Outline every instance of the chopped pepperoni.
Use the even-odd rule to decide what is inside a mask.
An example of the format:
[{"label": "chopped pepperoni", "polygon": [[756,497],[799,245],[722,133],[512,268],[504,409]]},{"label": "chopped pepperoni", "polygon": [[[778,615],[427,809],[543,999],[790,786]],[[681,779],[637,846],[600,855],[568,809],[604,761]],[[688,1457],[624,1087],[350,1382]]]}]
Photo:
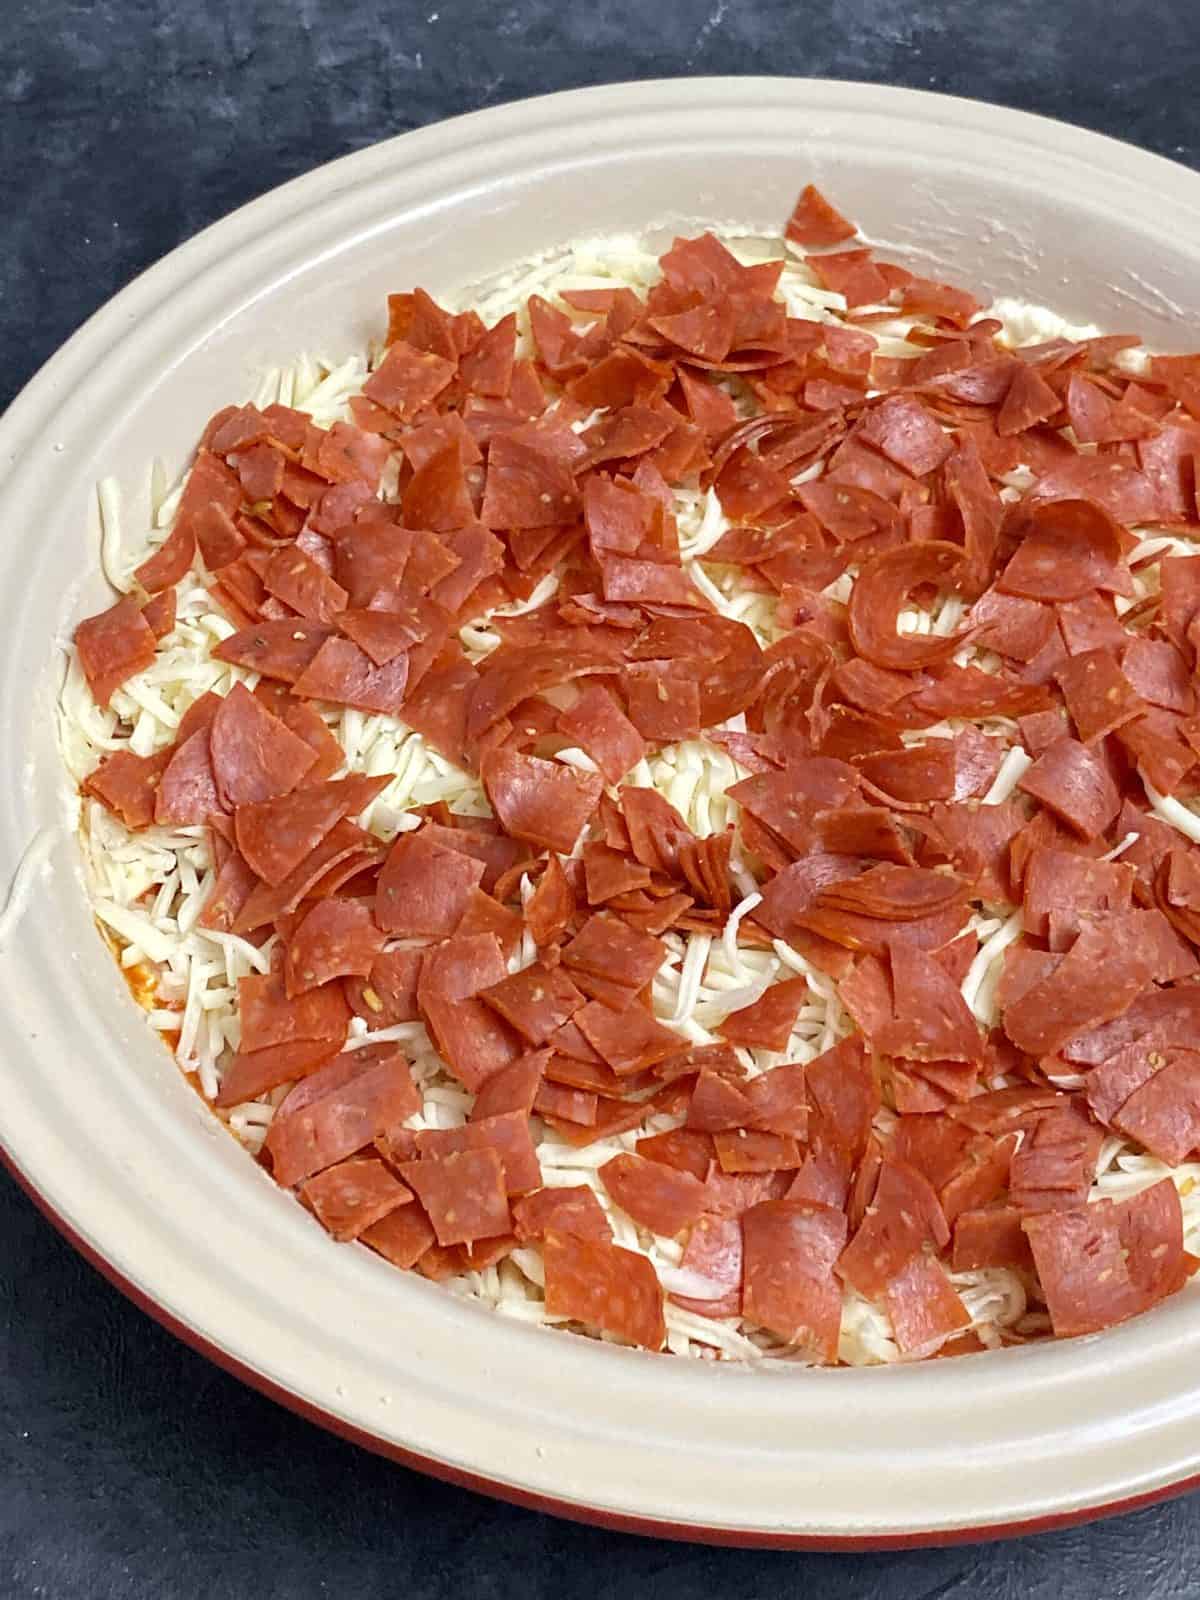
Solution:
[{"label": "chopped pepperoni", "polygon": [[916,1169],[884,1157],[874,1198],[852,1240],[842,1253],[837,1266],[841,1276],[868,1299],[878,1299],[912,1258],[928,1246],[941,1250],[949,1240],[949,1232],[935,1192]]},{"label": "chopped pepperoni", "polygon": [[953,572],[963,561],[962,551],[955,546],[932,541],[885,551],[864,563],[851,592],[848,615],[851,640],[858,653],[880,667],[904,671],[927,666],[945,659],[961,646],[961,636],[902,635],[896,630],[901,610],[912,589],[928,583],[949,587]]},{"label": "chopped pepperoni", "polygon": [[391,847],[379,877],[375,907],[378,925],[392,936],[446,938],[455,932],[467,909],[471,890],[481,882],[485,870],[484,863],[459,850],[446,848],[422,832],[399,834]]},{"label": "chopped pepperoni", "polygon": [[236,664],[287,684],[295,684],[333,633],[330,627],[298,619],[265,620],[231,635],[214,647],[213,654],[217,659]]},{"label": "chopped pepperoni", "polygon": [[1123,1016],[1150,980],[1150,965],[1137,951],[1130,952],[1112,935],[1108,921],[1082,929],[1072,948],[1053,971],[1035,983],[1005,1009],[1004,1029],[1012,1043],[1035,1057],[1051,1054],[1064,1047],[1073,1037]]},{"label": "chopped pepperoni", "polygon": [[368,655],[349,639],[327,638],[293,685],[295,693],[305,698],[323,700],[389,716],[399,716],[404,703],[408,680],[408,660],[406,656],[395,657],[384,666],[376,666]]},{"label": "chopped pepperoni", "polygon": [[405,1181],[415,1191],[431,1221],[439,1246],[470,1243],[510,1232],[511,1219],[504,1181],[504,1169],[498,1152],[488,1145],[403,1164],[400,1170]]},{"label": "chopped pepperoni", "polygon": [[611,1231],[603,1210],[593,1190],[584,1184],[563,1187],[543,1188],[518,1200],[513,1206],[514,1230],[518,1239],[523,1242],[543,1239],[549,1229],[564,1238],[570,1236],[607,1242],[611,1241]]},{"label": "chopped pepperoni", "polygon": [[215,714],[210,731],[211,764],[217,791],[225,805],[230,807],[267,800],[292,792],[315,763],[310,747],[269,712],[240,684],[235,684]]},{"label": "chopped pepperoni", "polygon": [[855,236],[857,229],[841,215],[814,185],[809,184],[802,191],[785,226],[785,235],[791,242],[807,248],[823,248],[841,243]]},{"label": "chopped pepperoni", "polygon": [[657,1235],[674,1238],[695,1222],[705,1207],[706,1193],[704,1184],[691,1174],[645,1158],[636,1154],[620,1154],[600,1167],[599,1176],[613,1201],[637,1223]]},{"label": "chopped pepperoni", "polygon": [[651,1263],[643,1256],[600,1240],[555,1230],[552,1218],[544,1240],[546,1314],[575,1321],[600,1329],[630,1344],[650,1350],[660,1350],[666,1338],[662,1291]]},{"label": "chopped pepperoni", "polygon": [[456,1128],[424,1130],[415,1136],[416,1148],[421,1158],[442,1157],[465,1150],[492,1149],[500,1156],[505,1190],[508,1194],[523,1194],[536,1188],[541,1181],[540,1169],[530,1133],[527,1113],[523,1108],[480,1116],[477,1105],[468,1124]]},{"label": "chopped pepperoni", "polygon": [[358,815],[386,784],[387,778],[355,777],[314,785],[271,800],[237,806],[234,820],[238,847],[245,861],[270,886],[278,886],[321,842],[342,817]]},{"label": "chopped pepperoni", "polygon": [[346,869],[354,871],[378,858],[376,842],[371,834],[344,819],[335,825],[321,842],[275,887],[258,882],[236,914],[233,932],[250,933],[279,916],[293,912],[304,898],[317,893],[330,874]]},{"label": "chopped pepperoni", "polygon": [[842,1295],[833,1270],[846,1240],[846,1220],[841,1211],[805,1199],[767,1201],[750,1207],[743,1216],[743,1312],[747,1320],[770,1331],[814,1361],[828,1364],[836,1362],[841,1321]]},{"label": "chopped pepperoni", "polygon": [[602,912],[590,917],[578,934],[564,949],[562,961],[586,985],[588,979],[610,979],[627,992],[627,997],[615,1007],[623,1010],[637,992],[650,982],[665,957],[665,948],[660,940],[630,927],[614,914]]},{"label": "chopped pepperoni", "polygon": [[898,1347],[906,1355],[914,1358],[930,1354],[970,1323],[971,1317],[940,1264],[927,1255],[915,1254],[905,1265],[888,1286],[884,1295],[884,1302]]},{"label": "chopped pepperoni", "polygon": [[531,1045],[543,1044],[586,1003],[585,997],[560,966],[550,969],[534,964],[482,991],[479,997],[492,1008]]},{"label": "chopped pepperoni", "polygon": [[107,755],[81,785],[81,791],[96,798],[132,829],[145,828],[155,821],[157,798],[164,773],[174,759],[172,751],[166,750],[152,756],[139,756],[128,750],[117,750]]},{"label": "chopped pepperoni", "polygon": [[579,773],[559,764],[505,750],[496,750],[485,758],[480,771],[492,807],[508,833],[539,848],[570,853],[582,828],[595,811],[603,784],[598,775]]},{"label": "chopped pepperoni", "polygon": [[307,1180],[301,1187],[301,1194],[320,1222],[333,1237],[343,1241],[357,1238],[366,1230],[412,1199],[411,1191],[379,1159],[368,1157],[344,1161]]},{"label": "chopped pepperoni", "polygon": [[1020,779],[1019,788],[1046,806],[1072,828],[1082,839],[1089,840],[1104,832],[1117,815],[1121,801],[1120,793],[1102,756],[1065,734],[1047,749]]},{"label": "chopped pepperoni", "polygon": [[363,1231],[358,1237],[391,1264],[404,1269],[413,1267],[435,1243],[434,1231],[422,1206],[415,1200],[399,1206]]},{"label": "chopped pepperoni", "polygon": [[155,638],[135,600],[127,595],[105,612],[79,623],[75,632],[75,644],[79,663],[96,703],[107,708],[114,691],[154,661],[156,643]]},{"label": "chopped pepperoni", "polygon": [[1104,1200],[1077,1208],[1042,1213],[1023,1220],[1056,1335],[1062,1337],[1098,1331],[1133,1316],[1182,1286],[1187,1274],[1182,1241],[1182,1214],[1177,1193],[1171,1180],[1165,1179],[1127,1201]]},{"label": "chopped pepperoni", "polygon": [[1085,744],[1091,744],[1144,712],[1145,705],[1111,653],[1105,650],[1095,650],[1072,656],[1057,675],[1070,714],[1080,738]]},{"label": "chopped pepperoni", "polygon": [[1035,506],[1029,513],[1029,529],[999,580],[1003,592],[1039,601],[1071,601],[1112,582],[1117,578],[1122,550],[1122,534],[1118,521],[1092,500],[1061,499]]},{"label": "chopped pepperoni", "polygon": [[418,987],[418,1003],[439,1053],[468,1090],[475,1092],[490,1075],[513,1062],[521,1052],[515,1036],[497,1014],[475,997],[502,980],[506,973],[501,947],[493,934],[454,936],[426,954]]},{"label": "chopped pepperoni", "polygon": [[344,1053],[294,1087],[276,1111],[263,1147],[271,1159],[273,1176],[282,1187],[289,1187],[364,1149],[388,1129],[420,1109],[420,1096],[414,1085],[408,1063],[399,1051],[365,1060],[366,1051]]},{"label": "chopped pepperoni", "polygon": [[800,1009],[804,1002],[808,989],[807,981],[801,976],[771,985],[760,998],[749,1006],[729,1014],[717,1027],[719,1034],[731,1044],[780,1051],[786,1050]]},{"label": "chopped pepperoni", "polygon": [[381,952],[386,936],[376,925],[369,906],[364,901],[332,898],[317,903],[295,930],[288,942],[285,976],[289,996],[302,995],[337,977],[354,976],[368,977],[375,959]]},{"label": "chopped pepperoni", "polygon": [[680,1036],[656,1022],[637,1005],[619,1014],[600,1000],[594,1000],[575,1014],[573,1019],[590,1045],[619,1076],[629,1076],[667,1058],[678,1051]]},{"label": "chopped pepperoni", "polygon": [[256,1098],[269,1090],[303,1077],[327,1064],[341,1049],[340,1039],[298,1040],[257,1050],[237,1052],[222,1073],[220,1088],[215,1103],[222,1107],[233,1106]]}]

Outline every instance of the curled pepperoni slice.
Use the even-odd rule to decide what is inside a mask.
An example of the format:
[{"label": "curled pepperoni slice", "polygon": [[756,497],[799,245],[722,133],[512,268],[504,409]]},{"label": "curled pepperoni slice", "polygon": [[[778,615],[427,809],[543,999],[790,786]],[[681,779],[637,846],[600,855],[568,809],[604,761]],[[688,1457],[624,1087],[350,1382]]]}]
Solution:
[{"label": "curled pepperoni slice", "polygon": [[853,586],[847,616],[851,640],[857,653],[876,665],[894,670],[909,671],[942,662],[963,645],[962,633],[938,637],[930,635],[902,635],[898,630],[900,614],[911,590],[927,583],[943,588],[962,561],[963,553],[957,546],[931,541],[885,551],[864,563]]}]

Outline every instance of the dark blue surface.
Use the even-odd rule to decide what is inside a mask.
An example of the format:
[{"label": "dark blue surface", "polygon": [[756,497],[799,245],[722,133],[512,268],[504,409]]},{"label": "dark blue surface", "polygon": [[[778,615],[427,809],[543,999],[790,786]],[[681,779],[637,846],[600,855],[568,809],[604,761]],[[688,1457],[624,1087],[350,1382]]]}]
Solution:
[{"label": "dark blue surface", "polygon": [[[0,403],[5,403],[68,334],[129,279],[207,222],[309,167],[420,123],[541,91],[634,77],[761,72],[868,79],[971,95],[1068,118],[1200,167],[1200,13],[1192,0],[1061,0],[914,0],[679,0],[659,6],[644,0],[427,0],[421,5],[362,0],[0,0],[0,350]],[[72,1253],[7,1179],[0,1176],[0,1600],[163,1600],[396,1596],[411,1600],[494,1596],[762,1600],[790,1596],[1029,1600],[1165,1600],[1200,1595],[1200,1498],[1088,1527],[1004,1544],[881,1556],[804,1556],[669,1545],[572,1526],[444,1487],[366,1455],[304,1424],[210,1367],[135,1310]]]}]

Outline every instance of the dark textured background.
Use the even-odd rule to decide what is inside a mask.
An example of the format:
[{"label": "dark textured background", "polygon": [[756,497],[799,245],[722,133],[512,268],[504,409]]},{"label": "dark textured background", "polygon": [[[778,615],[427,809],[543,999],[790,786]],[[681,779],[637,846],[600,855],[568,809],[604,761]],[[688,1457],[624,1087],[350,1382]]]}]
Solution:
[{"label": "dark textured background", "polygon": [[[723,72],[852,77],[971,95],[1060,116],[1200,167],[1200,7],[1186,0],[752,0],[393,0],[0,0],[0,403],[6,403],[69,332],[139,271],[230,208],[319,163],[421,123],[546,90],[637,77]],[[444,1487],[370,1457],[305,1425],[210,1367],[137,1312],[71,1253],[8,1179],[0,1177],[0,1600],[190,1600],[193,1596],[291,1600],[402,1595],[411,1600],[503,1595],[763,1599],[795,1595],[1075,1600],[1200,1596],[1200,1497],[1081,1529],[998,1545],[865,1557],[797,1556],[667,1545],[571,1526]]]}]

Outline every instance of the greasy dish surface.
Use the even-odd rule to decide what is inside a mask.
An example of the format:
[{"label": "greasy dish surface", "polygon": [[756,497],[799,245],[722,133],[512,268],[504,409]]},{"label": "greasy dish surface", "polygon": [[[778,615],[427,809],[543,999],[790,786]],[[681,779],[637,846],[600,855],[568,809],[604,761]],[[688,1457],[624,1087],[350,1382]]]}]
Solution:
[{"label": "greasy dish surface", "polygon": [[83,788],[97,912],[201,1087],[332,1232],[488,1298],[506,1313],[692,1354],[870,1362],[1108,1326],[1180,1287],[1196,1113],[1192,763],[1196,363],[1144,358],[1123,338],[1022,340],[1016,317],[989,321],[973,297],[875,260],[821,196],[806,190],[788,227],[807,264],[762,246],[678,242],[660,264],[628,246],[545,264],[456,317],[420,294],[394,297],[383,359],[284,377],[284,390],[213,418],[165,541],[135,572],[109,567],[130,597],[81,628],[64,703],[64,747]]}]

